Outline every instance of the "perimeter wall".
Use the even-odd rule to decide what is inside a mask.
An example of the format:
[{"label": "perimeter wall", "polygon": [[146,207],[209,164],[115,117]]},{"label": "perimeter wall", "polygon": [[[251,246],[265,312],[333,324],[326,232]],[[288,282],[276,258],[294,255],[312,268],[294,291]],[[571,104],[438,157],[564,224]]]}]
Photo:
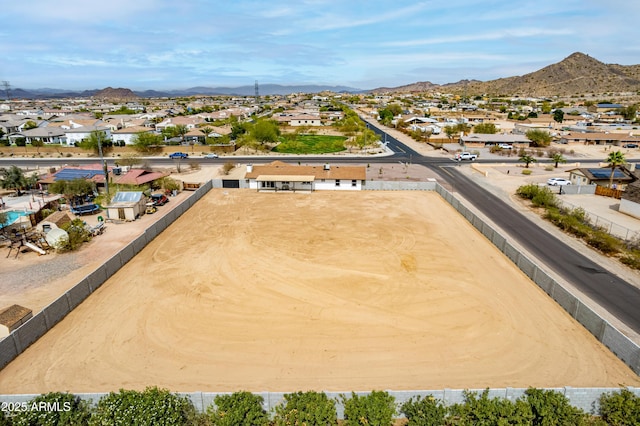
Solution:
[{"label": "perimeter wall", "polygon": [[[640,375],[640,347],[633,342],[567,290],[510,243],[507,239],[468,208],[452,194],[433,180],[425,182],[397,182],[367,181],[364,188],[368,190],[434,190],[451,205],[523,271],[531,279],[636,373]],[[146,246],[151,241],[193,205],[212,188],[222,188],[222,180],[212,180],[203,185],[191,196],[160,220],[146,229],[144,233],[126,246],[103,265],[89,275],[0,342],[0,370],[4,367],[62,319]],[[598,398],[604,393],[619,390],[610,388],[581,388],[566,387],[552,389],[562,392],[574,406],[593,413],[597,411]],[[463,390],[388,391],[400,404],[414,396],[432,395],[448,404],[463,402]],[[199,410],[204,410],[212,404],[217,393],[194,392],[181,394],[188,396]],[[526,389],[514,388],[490,389],[489,397],[501,397],[514,400],[521,396]],[[285,393],[267,392],[255,394],[264,397],[264,408],[269,411],[283,400]],[[19,402],[31,400],[36,395],[0,395],[0,402]],[[338,417],[342,418],[344,408],[339,396],[343,394],[350,396],[350,392],[326,393],[331,398],[337,398]],[[96,403],[105,393],[79,394],[82,399],[91,400]],[[628,389],[640,396],[640,387]],[[362,395],[368,392],[355,392]]]}]

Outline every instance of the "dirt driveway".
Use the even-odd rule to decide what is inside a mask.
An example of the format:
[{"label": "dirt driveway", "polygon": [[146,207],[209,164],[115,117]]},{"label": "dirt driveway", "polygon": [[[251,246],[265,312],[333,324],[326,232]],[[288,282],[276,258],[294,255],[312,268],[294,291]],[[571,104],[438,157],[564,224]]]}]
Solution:
[{"label": "dirt driveway", "polygon": [[599,386],[640,385],[640,379],[569,316],[434,192],[317,192],[310,194],[262,193],[246,190],[212,190],[73,312],[0,373],[0,389],[5,393],[37,393],[49,391],[94,392],[159,385],[175,391],[254,391],[416,389],[511,387]]}]

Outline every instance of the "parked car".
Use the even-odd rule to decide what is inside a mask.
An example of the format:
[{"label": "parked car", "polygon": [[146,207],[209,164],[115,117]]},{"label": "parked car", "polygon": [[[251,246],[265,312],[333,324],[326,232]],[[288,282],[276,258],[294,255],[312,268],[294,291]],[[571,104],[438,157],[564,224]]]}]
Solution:
[{"label": "parked car", "polygon": [[187,153],[179,152],[174,152],[176,153],[169,154],[169,158],[174,159],[181,159],[188,158],[188,154]]},{"label": "parked car", "polygon": [[145,213],[148,214],[152,214],[156,212],[158,210],[152,201],[146,203],[146,208]]},{"label": "parked car", "polygon": [[506,149],[510,150],[513,149],[513,146],[509,144],[499,144],[498,147],[502,149]]},{"label": "parked car", "polygon": [[204,156],[204,158],[218,158],[218,155],[214,153],[209,153]]},{"label": "parked car", "polygon": [[159,193],[157,194],[152,194],[151,197],[151,202],[152,202],[154,206],[162,206],[170,201],[169,200],[164,194]]},{"label": "parked car", "polygon": [[572,182],[568,180],[563,178],[551,178],[547,180],[547,184],[549,185],[556,186],[561,186],[570,185],[571,183]]},{"label": "parked car", "polygon": [[634,143],[628,143],[623,145],[624,148],[638,148],[639,145]]}]

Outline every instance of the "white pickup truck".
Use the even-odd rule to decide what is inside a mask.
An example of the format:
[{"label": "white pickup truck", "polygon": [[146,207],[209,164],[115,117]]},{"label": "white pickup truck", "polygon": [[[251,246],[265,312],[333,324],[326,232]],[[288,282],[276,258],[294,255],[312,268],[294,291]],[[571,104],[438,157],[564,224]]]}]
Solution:
[{"label": "white pickup truck", "polygon": [[469,152],[460,152],[462,153],[457,153],[454,158],[454,159],[458,161],[467,160],[474,161],[477,157],[477,155]]}]

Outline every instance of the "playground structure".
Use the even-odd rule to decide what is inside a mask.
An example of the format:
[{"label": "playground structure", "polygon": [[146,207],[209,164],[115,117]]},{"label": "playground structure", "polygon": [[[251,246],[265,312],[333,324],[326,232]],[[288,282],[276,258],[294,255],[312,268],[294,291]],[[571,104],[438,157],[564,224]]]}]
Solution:
[{"label": "playground structure", "polygon": [[9,241],[8,249],[9,248],[6,258],[9,258],[15,249],[15,259],[22,252],[24,248],[31,250],[41,255],[46,255],[48,251],[52,248],[47,242],[45,238],[45,234],[39,231],[22,229],[23,231],[12,229],[8,237],[4,236],[3,238]]}]

